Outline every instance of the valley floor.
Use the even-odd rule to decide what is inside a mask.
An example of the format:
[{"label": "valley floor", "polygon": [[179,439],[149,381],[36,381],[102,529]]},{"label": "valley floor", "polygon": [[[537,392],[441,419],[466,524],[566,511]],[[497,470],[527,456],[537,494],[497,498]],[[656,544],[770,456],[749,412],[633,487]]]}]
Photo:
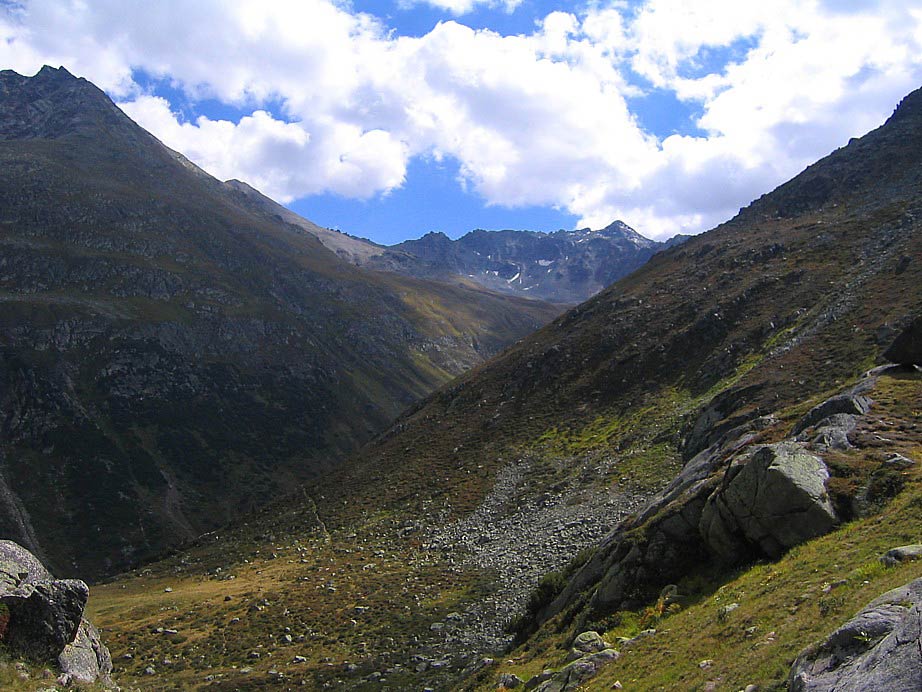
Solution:
[{"label": "valley floor", "polygon": [[[88,614],[102,628],[116,665],[115,678],[124,688],[145,690],[351,687],[359,689],[495,689],[501,672],[514,672],[524,679],[542,670],[562,666],[573,625],[551,620],[523,647],[506,654],[497,648],[508,641],[502,627],[521,610],[527,595],[543,573],[562,568],[580,547],[592,544],[618,517],[637,507],[643,493],[580,493],[578,483],[560,488],[557,494],[527,492],[535,461],[525,460],[504,467],[481,508],[457,521],[435,512],[416,518],[384,511],[331,534],[302,508],[275,506],[231,533],[207,536],[186,552],[93,589]],[[919,541],[922,522],[922,463],[903,473],[904,490],[882,511],[847,524],[831,534],[794,549],[776,563],[759,563],[730,575],[701,571],[679,584],[682,608],[676,614],[653,610],[616,613],[595,625],[611,642],[654,627],[657,633],[623,649],[621,658],[604,669],[588,688],[609,689],[617,680],[626,689],[739,689],[754,683],[764,690],[781,689],[792,660],[803,647],[829,633],[867,602],[887,590],[922,575],[922,562],[884,569],[876,559],[889,548]],[[922,373],[880,376],[871,395],[876,404],[855,433],[856,446],[831,462],[854,468],[879,465],[882,456],[894,452],[922,461],[919,424],[922,407]],[[739,604],[728,617],[718,617],[718,610],[731,603]]]}]

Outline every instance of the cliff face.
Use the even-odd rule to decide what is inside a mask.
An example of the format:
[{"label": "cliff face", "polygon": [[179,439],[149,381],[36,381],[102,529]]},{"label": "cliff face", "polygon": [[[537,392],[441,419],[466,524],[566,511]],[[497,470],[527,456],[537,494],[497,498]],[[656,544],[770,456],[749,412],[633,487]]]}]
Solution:
[{"label": "cliff face", "polygon": [[94,577],[221,524],[328,469],[419,397],[539,326],[558,311],[552,306],[422,281],[367,273],[342,261],[305,230],[242,203],[236,194],[140,129],[91,84],[62,70],[45,68],[32,79],[7,71],[0,73],[0,404],[0,528],[46,558],[56,571]]}]

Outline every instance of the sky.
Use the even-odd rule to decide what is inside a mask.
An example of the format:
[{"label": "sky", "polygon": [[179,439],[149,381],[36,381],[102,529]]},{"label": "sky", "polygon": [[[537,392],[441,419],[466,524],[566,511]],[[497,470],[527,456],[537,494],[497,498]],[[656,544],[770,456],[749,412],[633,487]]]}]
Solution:
[{"label": "sky", "polygon": [[903,96],[922,85],[922,0],[658,0],[566,2],[531,0],[0,0],[0,67],[31,76],[45,64],[62,67],[97,84],[138,123],[217,177],[242,179],[316,223],[389,244],[436,230],[455,238],[474,228],[547,230],[603,227],[618,218],[652,239],[706,231],[829,152],[883,123]]}]

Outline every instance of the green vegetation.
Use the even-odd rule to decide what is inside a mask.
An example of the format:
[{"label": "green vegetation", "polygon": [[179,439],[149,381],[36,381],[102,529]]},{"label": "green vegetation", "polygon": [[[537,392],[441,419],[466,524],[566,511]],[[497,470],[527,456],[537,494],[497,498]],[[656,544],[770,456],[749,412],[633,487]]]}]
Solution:
[{"label": "green vegetation", "polygon": [[[673,608],[662,598],[636,611],[616,612],[584,625],[586,629],[598,629],[623,652],[620,659],[604,668],[585,688],[605,690],[619,680],[626,689],[701,689],[708,681],[718,682],[718,689],[740,689],[751,683],[765,690],[786,690],[786,677],[794,658],[804,647],[830,633],[865,604],[885,592],[922,575],[922,562],[909,562],[893,568],[884,567],[877,559],[891,547],[922,541],[922,463],[899,472],[900,489],[894,498],[866,507],[871,514],[850,521],[837,530],[791,550],[777,562],[760,562],[729,573],[715,565],[703,565],[676,584],[680,608]],[[922,441],[918,413],[922,405],[922,376],[917,373],[882,377],[872,394],[876,405],[856,435],[861,446],[836,455],[838,469],[862,472],[866,482],[881,465],[885,449],[922,461]],[[545,624],[527,643],[508,657],[515,663],[502,666],[499,671],[529,675],[544,668],[562,666],[567,642],[577,633],[569,623],[574,613],[567,613]],[[625,647],[624,642],[650,627],[657,629],[656,635],[642,638]],[[491,690],[489,680],[474,683],[476,689]]]}]

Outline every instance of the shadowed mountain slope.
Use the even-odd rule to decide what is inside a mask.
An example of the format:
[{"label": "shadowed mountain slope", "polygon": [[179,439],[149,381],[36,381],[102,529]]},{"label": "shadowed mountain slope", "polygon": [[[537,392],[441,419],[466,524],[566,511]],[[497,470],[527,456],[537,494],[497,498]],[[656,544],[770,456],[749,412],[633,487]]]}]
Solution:
[{"label": "shadowed mountain slope", "polygon": [[339,259],[304,229],[241,203],[238,194],[166,147],[131,121],[95,86],[66,72],[45,67],[32,79],[7,71],[0,73],[0,472],[0,525],[4,534],[25,544],[61,574],[95,576],[227,521],[326,470],[381,429],[408,404],[550,319],[560,310],[547,304],[359,269]]},{"label": "shadowed mountain slope", "polygon": [[[748,444],[783,441],[810,408],[856,383],[920,309],[922,293],[922,90],[907,96],[884,126],[838,150],[715,229],[653,257],[642,268],[417,404],[343,466],[313,486],[309,496],[277,505],[219,537],[209,537],[187,552],[102,588],[96,619],[112,632],[114,647],[140,655],[126,666],[125,675],[141,682],[143,667],[168,653],[185,656],[186,666],[161,678],[177,685],[197,685],[208,672],[217,690],[276,683],[280,675],[312,685],[373,686],[385,680],[396,688],[496,689],[500,669],[532,676],[563,657],[578,624],[644,623],[642,612],[588,612],[587,607],[620,524],[644,550],[655,538],[643,513],[621,523],[675,478],[689,459],[740,426],[753,425]],[[921,443],[917,410],[922,390],[917,371],[881,377],[868,394],[878,406],[856,428],[852,449],[827,455],[830,496],[847,524],[840,553],[833,532],[775,568],[763,565],[733,583],[742,561],[696,577],[746,592],[741,609],[763,619],[728,625],[713,614],[735,596],[702,596],[709,612],[689,610],[684,636],[649,646],[651,668],[665,662],[682,672],[658,684],[683,689],[682,679],[704,685],[711,674],[694,659],[677,660],[671,648],[697,652],[697,632],[708,632],[707,644],[728,641],[715,664],[729,689],[767,680],[780,687],[795,654],[818,634],[838,625],[822,618],[911,579],[919,562],[888,573],[867,565],[881,549],[918,540]],[[660,565],[650,567],[631,596],[652,599],[676,568],[719,562],[663,538]],[[190,631],[190,644],[173,645],[137,631],[151,621],[139,615],[176,603],[175,627]],[[512,653],[504,651],[508,621],[527,612],[532,619],[518,630],[526,642]],[[862,495],[876,472],[893,483],[869,510]],[[910,456],[904,475],[881,471],[885,452]],[[644,688],[643,659],[625,655],[623,662]],[[779,634],[754,656],[749,626],[760,637]],[[826,587],[843,573],[858,574],[828,598]],[[795,613],[808,587],[820,601]],[[607,690],[618,679],[615,672],[600,676]],[[207,617],[195,601],[199,595],[209,599]],[[283,621],[295,639],[277,638]],[[176,591],[168,600],[158,593],[167,583]],[[718,483],[724,469],[717,465],[709,482]]]},{"label": "shadowed mountain slope", "polygon": [[385,252],[387,248],[374,243],[366,239],[357,238],[341,232],[319,226],[284,207],[246,183],[236,180],[229,180],[224,184],[236,194],[240,203],[255,211],[268,213],[278,220],[298,227],[317,237],[325,246],[346,262],[358,265],[366,264],[370,259]]}]

